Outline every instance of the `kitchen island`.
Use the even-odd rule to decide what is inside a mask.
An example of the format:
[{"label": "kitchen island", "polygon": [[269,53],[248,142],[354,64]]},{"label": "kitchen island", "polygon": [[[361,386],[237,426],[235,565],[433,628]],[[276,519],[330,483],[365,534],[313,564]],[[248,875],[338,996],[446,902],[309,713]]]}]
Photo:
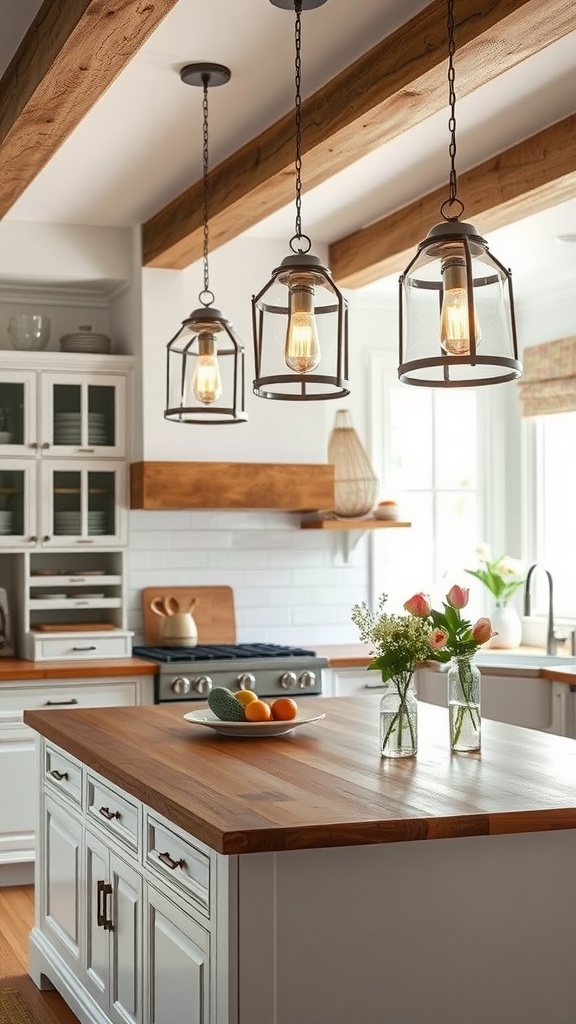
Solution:
[{"label": "kitchen island", "polygon": [[576,899],[570,882],[576,851],[576,741],[485,721],[482,754],[450,755],[446,710],[421,705],[418,757],[399,761],[382,760],[378,753],[377,695],[357,698],[306,699],[305,711],[325,712],[325,718],[282,738],[229,739],[182,721],[188,705],[25,713],[25,722],[44,736],[37,918],[30,942],[30,973],[38,985],[53,982],[83,1022],[152,1021],[162,1024],[379,1024],[393,1013],[408,1021],[479,1024],[569,1024],[576,1014],[572,951],[576,937]]}]

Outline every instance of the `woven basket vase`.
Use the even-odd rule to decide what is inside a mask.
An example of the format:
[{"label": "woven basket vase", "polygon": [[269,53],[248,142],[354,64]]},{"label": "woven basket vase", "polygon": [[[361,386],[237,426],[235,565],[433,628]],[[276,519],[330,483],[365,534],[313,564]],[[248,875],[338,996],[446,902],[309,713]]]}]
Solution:
[{"label": "woven basket vase", "polygon": [[375,504],[378,491],[378,479],[367,454],[352,424],[349,412],[345,410],[339,410],[336,414],[334,427],[329,439],[328,450],[328,462],[334,465],[335,473],[335,498],[334,513],[344,517],[356,517],[368,513]]}]

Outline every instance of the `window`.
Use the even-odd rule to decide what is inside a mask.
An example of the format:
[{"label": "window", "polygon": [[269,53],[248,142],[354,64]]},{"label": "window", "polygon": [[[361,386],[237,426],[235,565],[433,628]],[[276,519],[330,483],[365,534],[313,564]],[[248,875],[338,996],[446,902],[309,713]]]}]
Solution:
[{"label": "window", "polygon": [[[554,617],[572,619],[576,618],[576,531],[574,525],[574,509],[576,490],[574,479],[574,452],[576,448],[576,412],[566,412],[553,415],[538,416],[525,420],[527,439],[527,496],[526,505],[529,512],[527,527],[529,550],[535,552],[535,561],[551,572],[554,583]],[[541,574],[535,574],[534,580],[532,612],[538,615],[547,615],[548,599],[547,587]]]},{"label": "window", "polygon": [[373,531],[373,599],[382,592],[388,593],[390,611],[400,611],[404,601],[417,590],[441,596],[452,582],[463,582],[463,568],[471,563],[475,549],[484,536],[484,514],[480,494],[483,463],[479,456],[479,438],[482,422],[479,389],[469,388],[443,389],[406,386],[398,381],[396,361],[390,353],[373,353],[371,361],[373,441],[374,464],[380,479],[381,498],[398,500],[402,519],[412,522],[410,530]]}]

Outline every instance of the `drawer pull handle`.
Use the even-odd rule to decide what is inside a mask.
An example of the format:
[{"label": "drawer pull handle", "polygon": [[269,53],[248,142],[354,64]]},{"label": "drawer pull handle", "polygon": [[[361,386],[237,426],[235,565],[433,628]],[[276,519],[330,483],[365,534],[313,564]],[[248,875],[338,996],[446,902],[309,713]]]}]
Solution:
[{"label": "drawer pull handle", "polygon": [[99,809],[99,813],[109,820],[116,819],[121,819],[121,812],[117,811],[112,812],[108,807],[102,807]]},{"label": "drawer pull handle", "polygon": [[185,860],[182,858],[177,861],[170,857],[169,852],[159,853],[159,860],[173,870],[178,867],[183,868],[185,867]]},{"label": "drawer pull handle", "polygon": [[68,780],[69,777],[67,772],[61,772],[55,769],[53,769],[49,774],[58,781],[64,780]]},{"label": "drawer pull handle", "polygon": [[107,897],[112,894],[112,887],[109,883],[105,883],[104,880],[98,880],[97,885],[97,925],[107,930],[113,930],[113,924],[111,919],[107,917],[107,910],[106,905]]},{"label": "drawer pull handle", "polygon": [[94,645],[90,645],[92,646],[73,646],[72,649],[74,651],[83,652],[96,650],[98,648]]},{"label": "drawer pull handle", "polygon": [[72,699],[58,701],[50,700],[46,701],[44,706],[62,706],[77,705],[79,701],[75,698],[70,698]]},{"label": "drawer pull handle", "polygon": [[81,544],[92,544],[95,542],[91,539],[82,538],[76,540],[76,543]]}]

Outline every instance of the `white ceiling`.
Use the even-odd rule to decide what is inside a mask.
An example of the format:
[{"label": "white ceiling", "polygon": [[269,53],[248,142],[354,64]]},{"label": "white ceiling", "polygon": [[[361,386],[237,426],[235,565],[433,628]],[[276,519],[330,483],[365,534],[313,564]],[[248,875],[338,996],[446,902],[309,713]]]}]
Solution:
[{"label": "white ceiling", "polygon": [[[294,15],[263,0],[180,0],[149,40],[8,213],[9,219],[116,226],[140,224],[201,176],[201,90],[183,86],[177,72],[187,62],[206,60],[227,64],[233,72],[229,85],[210,91],[210,165],[214,166],[293,107],[294,90]],[[448,111],[441,112],[303,196],[303,229],[316,242],[330,242],[402,206],[448,180]],[[464,170],[574,112],[576,96],[576,32],[457,102],[458,171]],[[424,7],[429,0],[330,0],[322,7],[302,14],[303,95],[310,94]],[[515,289],[530,288],[546,271],[574,282],[576,247],[553,242],[554,234],[576,233],[576,200],[486,236],[495,255],[514,270]],[[36,0],[0,0],[3,30],[0,40],[0,73],[40,4]],[[294,210],[291,204],[252,228],[251,235],[290,239],[294,229]],[[388,287],[386,282],[368,287],[369,292]],[[458,93],[458,55],[456,51],[456,89]]]}]

